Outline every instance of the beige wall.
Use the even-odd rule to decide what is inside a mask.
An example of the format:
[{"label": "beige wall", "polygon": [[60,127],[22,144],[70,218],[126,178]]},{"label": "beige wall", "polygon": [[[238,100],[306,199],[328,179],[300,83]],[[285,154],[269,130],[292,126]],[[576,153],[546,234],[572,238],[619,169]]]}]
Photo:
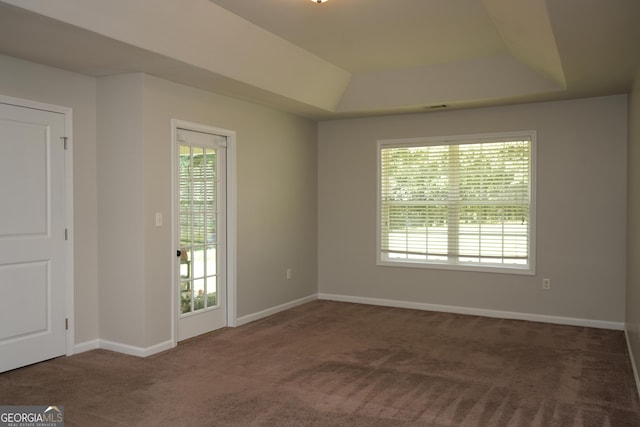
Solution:
[{"label": "beige wall", "polygon": [[629,98],[629,113],[628,117],[629,123],[628,166],[628,198],[627,267],[626,310],[626,327],[630,345],[632,350],[636,366],[640,368],[640,239],[640,71],[635,80],[632,92]]},{"label": "beige wall", "polygon": [[98,338],[97,214],[96,173],[96,79],[44,66],[6,56],[0,55],[0,94],[20,98],[73,108],[73,118],[74,221],[73,228],[74,245],[75,313],[75,343],[89,342]]},{"label": "beige wall", "polygon": [[[534,314],[616,322],[624,322],[626,213],[626,95],[602,98],[423,114],[329,121],[320,123],[318,144],[319,202],[319,293]],[[530,130],[538,131],[537,162],[537,275],[529,276],[376,266],[376,140],[383,139]],[[547,291],[541,289],[542,277],[551,279],[552,289]]]},{"label": "beige wall", "polygon": [[[145,187],[146,221],[149,226],[155,211],[170,212],[170,120],[173,118],[236,131],[237,135],[237,227],[238,231],[237,252],[237,315],[240,317],[311,295],[317,292],[317,266],[316,232],[317,228],[316,144],[317,126],[315,122],[250,103],[196,89],[148,76],[145,79],[145,157],[148,162]],[[154,266],[157,284],[163,290],[169,277],[163,253],[156,253],[158,262]],[[160,248],[168,244],[170,236],[169,230],[164,228],[161,236],[155,236]],[[289,266],[293,271],[292,280],[286,281],[286,270]]]},{"label": "beige wall", "polygon": [[[171,264],[175,260],[171,237],[171,118],[237,131],[237,316],[241,317],[317,293],[317,263],[316,124],[312,121],[245,102],[191,88],[142,74],[133,74],[99,79],[99,127],[100,285],[100,338],[145,349],[171,339]],[[164,213],[165,227],[154,227],[155,212]],[[292,280],[286,280],[286,268],[294,270]]]},{"label": "beige wall", "polygon": [[99,217],[98,227],[99,255],[99,285],[100,339],[126,345],[144,347],[145,325],[145,308],[148,302],[145,298],[144,256],[145,252],[143,175],[146,163],[144,156],[143,95],[144,74],[129,74],[98,79],[98,115],[97,138],[98,197]]}]

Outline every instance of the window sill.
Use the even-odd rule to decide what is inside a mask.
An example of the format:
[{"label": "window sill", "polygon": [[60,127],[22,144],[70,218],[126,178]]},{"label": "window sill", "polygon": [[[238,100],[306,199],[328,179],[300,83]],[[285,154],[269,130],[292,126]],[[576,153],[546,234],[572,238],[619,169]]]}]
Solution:
[{"label": "window sill", "polygon": [[512,267],[492,264],[484,265],[455,264],[431,262],[428,263],[422,262],[378,260],[376,264],[378,266],[389,267],[408,268],[431,269],[440,270],[461,271],[487,273],[509,274],[516,275],[526,275],[531,276],[535,275],[535,270],[532,266]]}]

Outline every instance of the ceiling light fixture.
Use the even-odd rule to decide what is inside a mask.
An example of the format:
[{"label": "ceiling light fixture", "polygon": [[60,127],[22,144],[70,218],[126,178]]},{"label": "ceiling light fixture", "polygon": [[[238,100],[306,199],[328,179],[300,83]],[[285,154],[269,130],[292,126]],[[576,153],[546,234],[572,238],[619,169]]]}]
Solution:
[{"label": "ceiling light fixture", "polygon": [[311,0],[312,2],[317,3],[323,3],[327,1],[328,0]]}]

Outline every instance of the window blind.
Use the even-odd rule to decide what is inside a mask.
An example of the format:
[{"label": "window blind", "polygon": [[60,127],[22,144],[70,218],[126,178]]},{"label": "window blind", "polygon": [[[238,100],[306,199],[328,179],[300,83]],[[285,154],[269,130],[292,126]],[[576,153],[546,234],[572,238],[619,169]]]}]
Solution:
[{"label": "window blind", "polygon": [[531,182],[532,138],[521,138],[516,139],[474,142],[418,143],[383,143],[380,147],[380,214],[380,258],[385,261],[480,266],[500,266],[524,269],[530,269],[531,239]]}]

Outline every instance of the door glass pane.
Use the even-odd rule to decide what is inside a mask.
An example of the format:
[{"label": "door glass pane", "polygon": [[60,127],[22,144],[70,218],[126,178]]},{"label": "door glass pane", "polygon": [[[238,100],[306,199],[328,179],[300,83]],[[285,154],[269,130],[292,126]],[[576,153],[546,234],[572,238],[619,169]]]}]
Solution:
[{"label": "door glass pane", "polygon": [[191,278],[192,276],[191,269],[192,271],[192,266],[190,252],[186,249],[182,247],[180,257],[180,276],[183,280],[183,278]]},{"label": "door glass pane", "polygon": [[218,306],[217,282],[217,202],[218,198],[216,177],[217,173],[217,153],[215,149],[192,146],[181,145],[179,163],[179,193],[180,201],[179,236],[182,253],[180,257],[180,277],[181,313],[186,314],[207,308]]},{"label": "door glass pane", "polygon": [[180,307],[181,313],[188,313],[192,311],[191,302],[192,304],[192,298],[191,281],[181,281],[180,284],[181,289],[180,296],[181,300],[180,303]]},{"label": "door glass pane", "polygon": [[189,246],[191,243],[191,232],[190,234],[192,219],[191,215],[192,203],[191,158],[191,147],[187,146],[180,146],[179,163],[179,192],[180,200],[179,204],[180,224],[180,242],[182,246]]},{"label": "door glass pane", "polygon": [[193,310],[195,311],[200,310],[205,308],[205,279],[203,278],[194,280],[194,305]]},{"label": "door glass pane", "polygon": [[217,267],[216,269],[217,261],[216,245],[211,245],[207,247],[206,258],[206,275],[209,276],[217,274]]},{"label": "door glass pane", "polygon": [[206,216],[206,226],[207,244],[213,244],[217,243],[217,232],[216,234],[217,229],[216,212],[209,212]]},{"label": "door glass pane", "polygon": [[201,201],[194,202],[193,217],[192,232],[193,230],[193,243],[197,245],[201,245],[205,243],[205,218],[206,212],[203,210],[204,208]]},{"label": "door glass pane", "polygon": [[191,234],[190,232],[192,224],[192,217],[189,208],[185,208],[180,210],[180,246],[186,250],[191,244]]},{"label": "door glass pane", "polygon": [[217,277],[213,276],[207,277],[207,307],[216,307],[217,305]]},{"label": "door glass pane", "polygon": [[192,278],[201,278],[205,276],[204,247],[197,247],[192,250]]}]

